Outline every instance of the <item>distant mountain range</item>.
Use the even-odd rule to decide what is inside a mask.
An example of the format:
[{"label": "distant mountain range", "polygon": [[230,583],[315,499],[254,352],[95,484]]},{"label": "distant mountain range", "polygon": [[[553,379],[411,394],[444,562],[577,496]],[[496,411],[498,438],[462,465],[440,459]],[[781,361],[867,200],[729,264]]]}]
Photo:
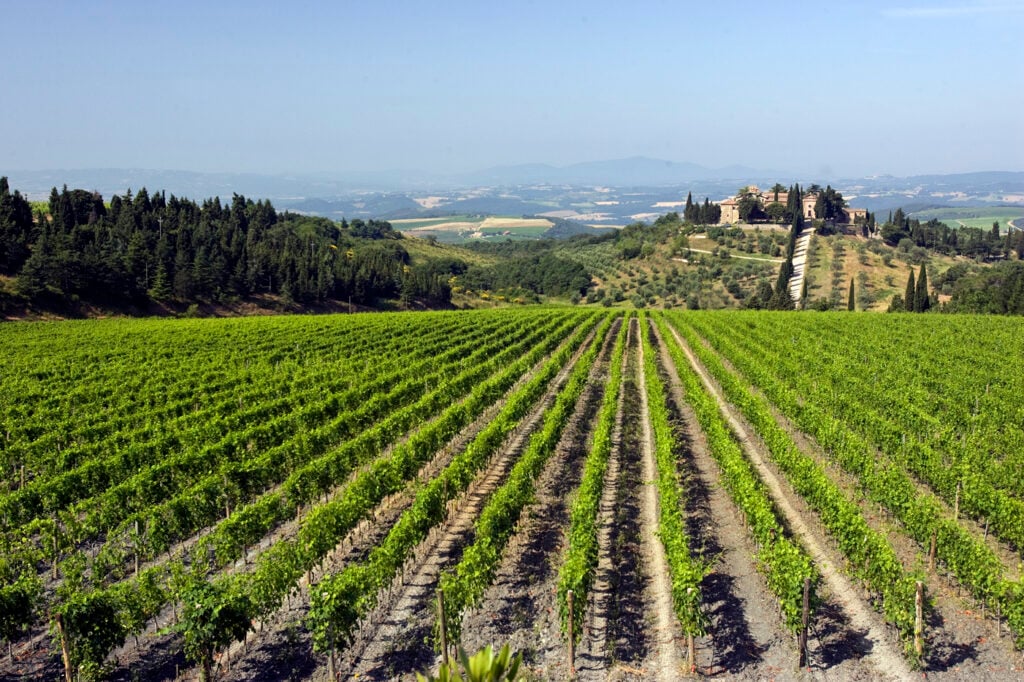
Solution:
[{"label": "distant mountain range", "polygon": [[625,159],[586,162],[559,167],[544,164],[528,164],[495,167],[464,176],[461,181],[473,185],[568,184],[652,187],[682,184],[697,181],[720,180],[754,181],[778,177],[785,174],[737,165],[714,169],[688,162],[676,162],[645,157],[634,157]]},{"label": "distant mountain range", "polygon": [[234,193],[273,199],[284,199],[343,196],[361,192],[418,191],[445,190],[500,185],[563,184],[658,187],[701,181],[733,179],[739,182],[751,182],[777,178],[789,175],[737,165],[714,169],[696,164],[638,157],[624,159],[579,163],[561,167],[544,164],[531,164],[500,166],[467,173],[443,174],[415,170],[294,174],[211,173],[173,170],[129,169],[59,169],[36,171],[0,170],[0,175],[8,174],[12,186],[39,198],[48,194],[51,188],[64,186],[97,190],[105,196],[124,193],[129,188],[163,189],[180,196],[199,197],[218,196],[229,197]]},{"label": "distant mountain range", "polygon": [[588,222],[622,223],[666,212],[691,192],[695,198],[725,199],[745,184],[832,183],[856,206],[875,211],[901,207],[917,210],[941,206],[1024,205],[1024,172],[983,172],[903,177],[829,178],[797,175],[736,165],[719,168],[643,157],[559,165],[535,164],[499,166],[470,173],[442,174],[415,171],[279,174],[212,173],[139,169],[94,169],[21,171],[0,169],[0,176],[7,175],[11,186],[38,200],[45,199],[53,186],[97,190],[106,198],[144,187],[198,200],[214,196],[229,198],[235,193],[256,199],[271,199],[276,207],[333,217],[413,218],[428,215],[474,214],[527,215],[554,213]]}]

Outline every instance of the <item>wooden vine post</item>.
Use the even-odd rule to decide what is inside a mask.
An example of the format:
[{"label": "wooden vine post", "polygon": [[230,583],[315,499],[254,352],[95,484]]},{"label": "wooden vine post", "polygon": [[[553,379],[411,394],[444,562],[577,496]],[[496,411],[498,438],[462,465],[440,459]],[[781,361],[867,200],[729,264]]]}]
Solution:
[{"label": "wooden vine post", "polygon": [[446,666],[449,664],[449,657],[447,635],[447,625],[444,604],[444,597],[443,590],[438,588],[438,611],[440,631],[440,640],[441,646],[442,664]]},{"label": "wooden vine post", "polygon": [[805,668],[808,664],[808,635],[810,608],[810,579],[805,577],[803,587],[802,610],[801,632],[800,630],[798,649],[799,649],[799,657],[798,668]]},{"label": "wooden vine post", "polygon": [[329,650],[328,669],[329,678],[333,682],[337,681],[336,656],[336,644],[333,629],[333,625],[329,624],[328,627]]},{"label": "wooden vine post", "polygon": [[[693,633],[690,631],[687,635],[687,667],[690,674],[695,674],[696,670],[695,649],[695,639]],[[687,595],[692,598],[692,595],[694,588],[690,587],[687,590]]]},{"label": "wooden vine post", "polygon": [[914,642],[914,649],[917,656],[921,657],[924,651],[923,630],[923,614],[924,586],[922,581],[916,581],[915,611]]},{"label": "wooden vine post", "polygon": [[574,677],[576,672],[574,667],[575,649],[574,612],[574,594],[572,590],[568,590],[567,595],[568,623],[568,659],[570,676]]},{"label": "wooden vine post", "polygon": [[962,482],[958,480],[956,490],[954,508],[954,521],[958,520],[959,516],[959,511],[960,499],[962,487]]},{"label": "wooden vine post", "polygon": [[931,539],[929,553],[929,559],[928,566],[929,570],[933,570],[935,565],[936,554],[937,548],[937,530],[934,530]]},{"label": "wooden vine post", "polygon": [[64,630],[62,615],[58,613],[55,617],[55,621],[59,636],[65,676],[65,682],[72,682],[72,673],[70,657],[65,629]]}]

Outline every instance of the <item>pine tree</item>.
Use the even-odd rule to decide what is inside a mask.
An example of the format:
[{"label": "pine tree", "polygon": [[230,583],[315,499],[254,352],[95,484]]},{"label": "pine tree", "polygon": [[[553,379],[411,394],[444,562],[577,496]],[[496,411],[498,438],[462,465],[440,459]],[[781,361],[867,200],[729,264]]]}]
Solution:
[{"label": "pine tree", "polygon": [[161,260],[157,266],[152,286],[147,293],[152,299],[160,301],[171,299],[172,292],[166,266]]},{"label": "pine tree", "polygon": [[852,312],[855,311],[855,293],[854,282],[851,278],[849,288],[848,305],[847,310]]},{"label": "pine tree", "polygon": [[916,296],[915,280],[913,270],[911,270],[905,292],[904,301],[904,305],[906,312],[915,312]]},{"label": "pine tree", "polygon": [[914,306],[915,312],[924,312],[928,311],[930,307],[930,303],[928,291],[927,276],[925,265],[922,264],[917,282],[914,300]]}]

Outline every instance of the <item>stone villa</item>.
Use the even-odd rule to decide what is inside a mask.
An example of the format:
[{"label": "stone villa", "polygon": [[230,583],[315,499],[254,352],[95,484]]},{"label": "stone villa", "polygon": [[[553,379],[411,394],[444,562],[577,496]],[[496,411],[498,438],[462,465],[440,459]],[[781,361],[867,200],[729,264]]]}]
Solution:
[{"label": "stone villa", "polygon": [[[747,196],[755,196],[763,206],[776,202],[786,205],[788,198],[788,191],[775,192],[768,190],[762,191],[756,186],[749,186],[747,190]],[[721,206],[721,213],[720,224],[731,224],[740,222],[738,210],[739,199],[735,196],[717,203]],[[802,215],[807,220],[815,219],[814,207],[818,196],[818,192],[804,192],[802,198]],[[841,222],[852,223],[858,220],[867,219],[867,209],[849,208],[844,209],[845,219]]]}]

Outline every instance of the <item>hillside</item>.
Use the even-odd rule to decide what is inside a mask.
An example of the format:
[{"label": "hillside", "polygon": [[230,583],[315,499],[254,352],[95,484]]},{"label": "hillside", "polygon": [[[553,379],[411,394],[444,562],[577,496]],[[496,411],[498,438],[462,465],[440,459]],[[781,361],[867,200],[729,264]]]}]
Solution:
[{"label": "hillside", "polygon": [[[789,226],[761,222],[731,226],[701,225],[695,217],[710,204],[693,208],[689,221],[672,212],[622,228],[596,230],[575,221],[552,217],[501,218],[474,214],[391,223],[376,219],[333,220],[278,211],[268,202],[235,195],[229,205],[216,198],[198,202],[144,189],[106,200],[94,191],[54,189],[48,202],[30,202],[0,178],[0,312],[8,319],[125,316],[235,316],[256,314],[491,307],[506,304],[552,304],[698,309],[788,307],[778,293],[791,237]],[[879,226],[871,213],[854,226],[815,220],[807,267],[808,309],[845,309],[851,280],[854,284],[857,310],[887,310],[893,296],[904,291],[910,268],[927,267],[933,301],[963,312],[1024,312],[1024,276],[1001,261],[1017,261],[1024,245],[1024,232],[912,219],[899,209]],[[471,229],[477,236],[459,244],[445,244],[439,234],[459,235]],[[1008,216],[1008,211],[989,208],[960,222]]]}]

